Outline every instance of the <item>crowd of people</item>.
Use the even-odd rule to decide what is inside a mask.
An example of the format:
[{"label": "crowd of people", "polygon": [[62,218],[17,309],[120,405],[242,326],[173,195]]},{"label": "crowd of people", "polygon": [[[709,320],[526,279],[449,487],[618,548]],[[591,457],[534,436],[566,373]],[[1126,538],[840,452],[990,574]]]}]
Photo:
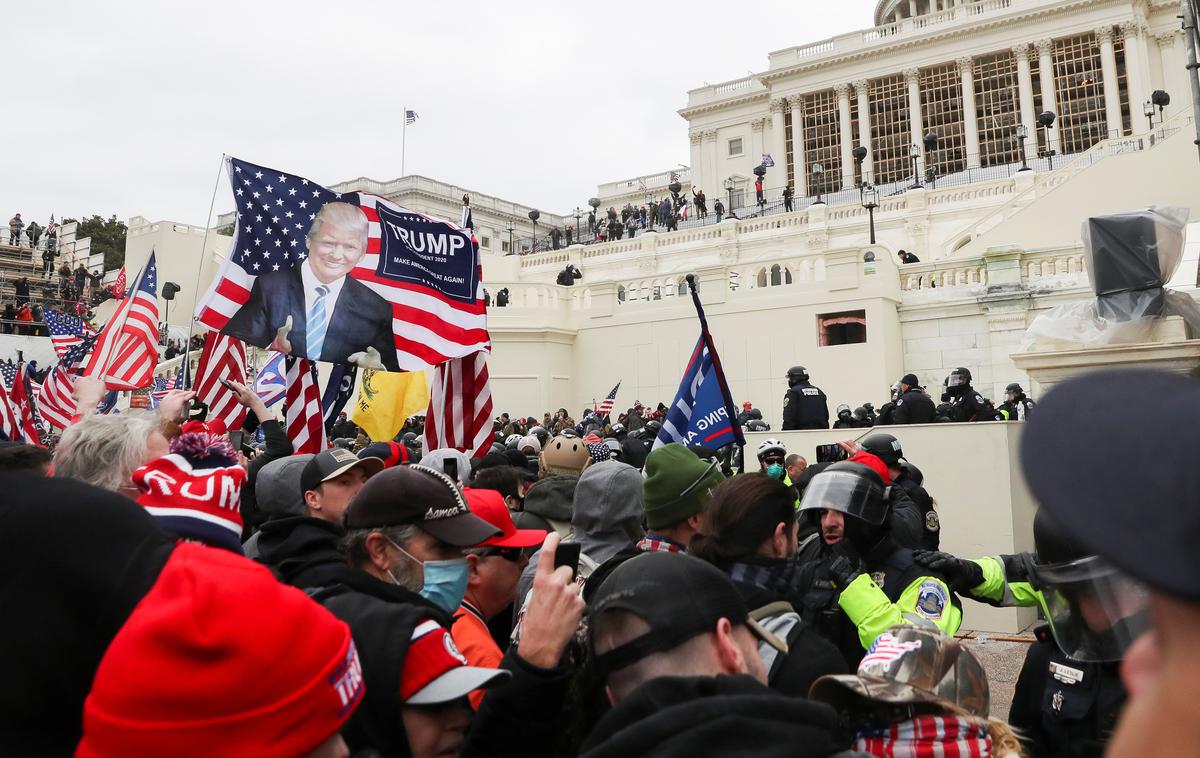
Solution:
[{"label": "crowd of people", "polygon": [[[1078,495],[1071,485],[1087,473],[1049,462],[1074,443],[1156,424],[1168,429],[1182,407],[1200,407],[1194,380],[1145,372],[1131,381],[1153,401],[1150,411],[1091,412],[1111,376],[1073,380],[1047,397],[1026,432],[1025,474],[1039,502],[1032,553],[968,559],[940,551],[941,514],[898,436],[881,432],[839,444],[845,459],[811,463],[776,439],[764,439],[745,463],[702,447],[654,443],[663,409],[634,405],[613,424],[590,409],[576,423],[564,409],[535,418],[496,417],[491,449],[477,458],[453,449],[421,450],[422,418],[410,418],[393,440],[371,440],[343,416],[330,434],[340,442],[316,454],[294,454],[284,425],[245,385],[231,384],[248,415],[236,438],[185,390],[169,390],[156,410],[95,416],[104,384],[81,376],[74,387],[79,413],[52,450],[15,443],[0,444],[3,532],[7,705],[0,712],[0,751],[15,755],[502,755],[1057,756],[1098,754],[1110,738],[1131,748],[1113,755],[1194,755],[1196,706],[1174,701],[1161,718],[1138,711],[1138,703],[1192,688],[1190,644],[1148,634],[1147,591],[1091,550],[1095,548],[1172,596],[1179,616],[1195,615],[1195,571],[1157,545],[1170,571],[1143,557],[1121,555],[1086,515],[1107,497],[1124,502],[1135,490],[1106,476]],[[1007,721],[992,715],[987,673],[957,632],[971,612],[963,597],[997,605],[1038,605],[1049,622],[1029,651]],[[1191,478],[1157,481],[1150,517],[1158,527]],[[1173,733],[1111,732],[1129,697],[1126,719]],[[1141,663],[1122,683],[1116,667],[1127,651]],[[1141,518],[1105,505],[1114,527]],[[1138,739],[1178,750],[1138,752]],[[1176,680],[1166,664],[1189,666]]]}]

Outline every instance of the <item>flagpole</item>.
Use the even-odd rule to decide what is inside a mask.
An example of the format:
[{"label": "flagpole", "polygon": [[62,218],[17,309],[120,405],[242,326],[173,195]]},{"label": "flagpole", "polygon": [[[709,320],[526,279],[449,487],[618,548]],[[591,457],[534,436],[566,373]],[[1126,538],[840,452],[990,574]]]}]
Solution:
[{"label": "flagpole", "polygon": [[[193,295],[193,314],[189,321],[189,329],[184,348],[183,359],[186,364],[190,360],[191,340],[194,333],[196,322],[194,310],[199,290],[202,270],[207,253],[207,240],[211,226],[213,210],[215,206],[215,197],[219,188],[219,184],[229,158],[226,154],[222,153],[218,171],[211,196],[209,209],[206,218],[205,231],[203,237],[201,254],[198,258],[198,266],[196,280]],[[189,365],[189,370],[185,371],[184,378],[185,386],[179,389],[190,389],[192,378]]]},{"label": "flagpole", "polygon": [[[718,377],[724,380],[725,374],[709,330],[705,314],[700,301],[696,284],[696,278],[694,274],[688,274],[685,278],[701,323],[703,339],[708,350]],[[733,404],[732,397],[726,384],[722,380],[721,384],[722,396],[735,438],[744,455],[745,437],[736,419],[736,410]]]},{"label": "flagpole", "polygon": [[407,112],[406,107],[402,107],[402,155],[401,178],[403,178],[405,174],[406,148],[406,140]]}]

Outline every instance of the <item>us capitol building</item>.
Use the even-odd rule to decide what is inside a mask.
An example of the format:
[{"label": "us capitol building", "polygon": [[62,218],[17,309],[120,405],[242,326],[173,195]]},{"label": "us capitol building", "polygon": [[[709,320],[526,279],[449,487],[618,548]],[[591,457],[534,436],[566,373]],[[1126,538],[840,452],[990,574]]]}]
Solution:
[{"label": "us capitol building", "polygon": [[[619,403],[670,401],[699,329],[682,278],[694,272],[736,401],[751,400],[777,428],[787,367],[802,363],[833,404],[881,403],[898,377],[912,371],[935,392],[952,367],[969,367],[979,390],[996,399],[1013,380],[1038,394],[1040,382],[1012,358],[1031,318],[1049,306],[1090,296],[1079,232],[1086,217],[1153,205],[1179,205],[1200,213],[1200,193],[1184,39],[1175,2],[1095,0],[880,0],[870,28],[769,53],[765,71],[689,91],[680,115],[688,122],[692,166],[599,185],[598,211],[704,189],[710,210],[719,196],[738,218],[691,217],[676,231],[639,232],[631,239],[550,249],[549,229],[588,224],[573,212],[543,212],[534,226],[527,206],[417,175],[384,182],[361,177],[334,187],[372,191],[415,210],[457,220],[463,193],[471,194],[488,292],[507,290],[508,304],[489,311],[494,350],[489,366],[497,408],[520,414],[564,406],[576,413],[621,380]],[[127,262],[133,271],[156,246],[162,281],[192,281],[203,227],[131,219]],[[227,238],[210,235],[202,280],[212,277],[228,246]],[[192,306],[185,291],[172,308],[171,321],[185,326]],[[555,285],[558,274],[571,263],[584,274],[572,287]],[[763,204],[757,204],[752,182],[767,155]],[[1195,289],[1194,253],[1182,271],[1183,289]],[[919,264],[897,265],[900,248],[919,255]],[[790,213],[780,199],[787,185],[796,193]],[[1156,90],[1171,96],[1165,108],[1151,101]]]}]

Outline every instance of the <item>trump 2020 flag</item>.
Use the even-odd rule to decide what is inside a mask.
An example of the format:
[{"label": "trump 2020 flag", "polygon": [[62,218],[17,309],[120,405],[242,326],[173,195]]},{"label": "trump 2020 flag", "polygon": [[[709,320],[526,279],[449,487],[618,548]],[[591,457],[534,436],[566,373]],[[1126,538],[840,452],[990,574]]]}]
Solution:
[{"label": "trump 2020 flag", "polygon": [[287,368],[285,364],[286,357],[281,353],[273,352],[260,370],[256,376],[254,389],[268,408],[283,398],[286,391],[286,380]]},{"label": "trump 2020 flag", "polygon": [[730,444],[744,445],[744,439],[734,406],[696,290],[694,276],[688,275],[687,280],[701,324],[701,335],[691,355],[678,391],[667,413],[653,447],[657,448],[672,442],[718,449]]},{"label": "trump 2020 flag", "polygon": [[336,193],[304,178],[229,158],[228,171],[236,203],[236,227],[229,254],[214,282],[197,306],[198,323],[258,347],[274,349],[290,356],[392,371],[419,370],[489,348],[478,251],[469,232],[452,223],[405,209],[382,198],[362,192]]}]

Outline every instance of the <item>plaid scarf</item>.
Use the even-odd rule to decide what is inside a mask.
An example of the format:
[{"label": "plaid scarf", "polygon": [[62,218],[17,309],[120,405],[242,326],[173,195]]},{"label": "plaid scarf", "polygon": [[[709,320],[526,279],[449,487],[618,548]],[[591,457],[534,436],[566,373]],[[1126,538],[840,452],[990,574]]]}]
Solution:
[{"label": "plaid scarf", "polygon": [[794,580],[798,561],[794,556],[790,558],[757,558],[754,563],[737,562],[729,567],[729,574],[732,581],[747,584],[776,593],[788,593],[794,589]]},{"label": "plaid scarf", "polygon": [[681,553],[685,552],[685,547],[667,538],[655,535],[647,535],[636,543],[636,548],[642,552],[658,552]]},{"label": "plaid scarf", "polygon": [[855,741],[854,750],[885,758],[989,758],[993,757],[992,743],[984,723],[949,715],[941,716],[923,716],[879,727],[867,728],[860,731]]}]

